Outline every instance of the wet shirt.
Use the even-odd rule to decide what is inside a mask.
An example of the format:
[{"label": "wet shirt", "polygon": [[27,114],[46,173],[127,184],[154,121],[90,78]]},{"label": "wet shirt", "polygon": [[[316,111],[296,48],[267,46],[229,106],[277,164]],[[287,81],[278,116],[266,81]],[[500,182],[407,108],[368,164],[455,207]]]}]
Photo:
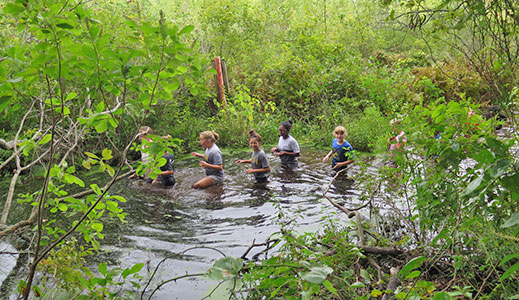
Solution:
[{"label": "wet shirt", "polygon": [[[278,143],[278,147],[279,151],[292,152],[296,153],[300,153],[300,149],[298,143],[293,137],[289,135],[285,140],[281,135]],[[282,163],[284,164],[297,163],[297,157],[292,155],[281,155],[280,158]]]},{"label": "wet shirt", "polygon": [[332,143],[332,167],[333,167],[339,162],[344,162],[350,160],[354,158],[353,152],[353,148],[349,142],[345,140],[343,144],[339,145],[337,139],[335,138]]},{"label": "wet shirt", "polygon": [[[266,156],[263,150],[261,148],[259,151],[255,152],[252,153],[251,162],[251,168],[254,169],[263,169],[269,167],[269,164]],[[268,172],[262,172],[260,173],[253,173],[256,179],[262,179],[267,177],[268,176]]]},{"label": "wet shirt", "polygon": [[[161,157],[166,159],[166,163],[162,166],[160,167],[161,171],[173,171],[174,169],[173,165],[174,161],[174,157],[172,154],[167,153]],[[175,180],[174,176],[171,174],[169,175],[159,175],[160,177],[161,182],[166,186],[171,186],[175,185]]]},{"label": "wet shirt", "polygon": [[[215,165],[223,165],[222,153],[221,152],[219,148],[215,143],[212,147],[205,150],[204,159],[208,164]],[[205,170],[206,176],[218,176],[223,177],[224,175],[223,171],[215,170],[211,168],[204,168]]]}]

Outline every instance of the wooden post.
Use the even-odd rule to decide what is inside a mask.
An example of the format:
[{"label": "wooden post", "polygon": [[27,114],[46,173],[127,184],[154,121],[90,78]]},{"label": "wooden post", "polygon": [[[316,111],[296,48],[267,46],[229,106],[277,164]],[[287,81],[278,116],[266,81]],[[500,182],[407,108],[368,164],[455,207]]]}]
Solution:
[{"label": "wooden post", "polygon": [[223,59],[221,61],[223,77],[226,93],[227,94],[231,93],[230,92],[230,88],[228,76],[226,61],[227,60]]},{"label": "wooden post", "polygon": [[223,109],[226,105],[226,101],[224,87],[223,75],[220,57],[218,56],[217,56],[214,61],[215,68],[216,72],[218,96]]}]

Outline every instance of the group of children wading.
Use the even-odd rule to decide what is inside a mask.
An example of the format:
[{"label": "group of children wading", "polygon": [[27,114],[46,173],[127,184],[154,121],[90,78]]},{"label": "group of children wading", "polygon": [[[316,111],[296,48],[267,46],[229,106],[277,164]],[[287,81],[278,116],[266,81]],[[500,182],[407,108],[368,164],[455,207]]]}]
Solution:
[{"label": "group of children wading", "polygon": [[[224,184],[224,175],[222,154],[216,143],[219,139],[219,135],[213,131],[205,131],[200,134],[199,144],[205,149],[204,154],[192,152],[191,155],[203,159],[198,163],[205,171],[206,176],[193,184],[191,188],[205,188],[214,185]],[[266,183],[271,169],[265,153],[261,148],[262,140],[261,136],[254,130],[250,130],[249,135],[249,145],[252,150],[252,155],[250,159],[244,160],[237,160],[236,164],[250,163],[251,167],[245,170],[247,174],[253,174],[256,183]],[[338,125],[333,132],[334,138],[331,145],[331,151],[321,160],[326,163],[331,157],[331,165],[333,170],[338,171],[343,169],[353,162],[355,158],[352,145],[346,139],[346,131],[344,127]],[[280,124],[279,131],[280,135],[277,147],[271,148],[271,153],[280,157],[282,167],[294,169],[298,164],[297,156],[300,156],[300,148],[296,139],[289,134],[292,127],[292,121],[286,121]],[[152,183],[160,182],[165,186],[172,186],[176,183],[173,174],[173,154],[167,153],[162,157],[166,159],[166,163],[160,167],[161,172]],[[389,139],[390,150],[395,150],[401,147],[401,143],[405,143],[406,140],[403,132],[398,132],[397,136]],[[144,126],[139,132],[139,140],[145,139],[151,141],[147,135],[151,134],[151,128]],[[149,155],[146,153],[142,153],[142,161],[146,164],[149,160]],[[392,123],[393,126],[398,125]]]}]

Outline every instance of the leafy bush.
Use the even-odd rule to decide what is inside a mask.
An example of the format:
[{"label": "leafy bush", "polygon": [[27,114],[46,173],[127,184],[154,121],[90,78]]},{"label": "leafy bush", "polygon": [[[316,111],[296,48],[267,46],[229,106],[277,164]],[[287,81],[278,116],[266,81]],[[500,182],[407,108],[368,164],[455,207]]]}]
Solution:
[{"label": "leafy bush", "polygon": [[359,115],[353,115],[347,116],[346,122],[344,123],[347,131],[347,138],[350,143],[356,150],[363,151],[383,150],[386,147],[385,140],[389,131],[389,122],[381,113],[377,108],[372,106],[365,109],[363,114]]}]

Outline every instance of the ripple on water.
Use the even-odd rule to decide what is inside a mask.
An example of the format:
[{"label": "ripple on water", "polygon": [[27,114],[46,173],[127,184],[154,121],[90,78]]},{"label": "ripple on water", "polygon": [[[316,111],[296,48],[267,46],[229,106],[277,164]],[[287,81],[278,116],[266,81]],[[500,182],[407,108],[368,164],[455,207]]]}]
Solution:
[{"label": "ripple on water", "polygon": [[[231,256],[241,256],[254,241],[262,242],[280,229],[278,216],[281,208],[284,214],[296,218],[299,230],[317,231],[321,228],[323,212],[336,212],[326,201],[322,201],[322,194],[331,177],[330,165],[321,162],[321,158],[325,155],[325,151],[307,150],[301,158],[299,167],[293,171],[281,171],[278,158],[267,154],[272,170],[268,185],[255,185],[251,175],[245,174],[246,166],[233,164],[235,160],[249,157],[250,153],[244,153],[224,159],[226,181],[223,186],[200,190],[191,189],[191,184],[203,177],[204,173],[197,165],[197,159],[178,163],[175,172],[177,183],[172,189],[136,185],[130,181],[118,182],[114,191],[125,196],[128,201],[122,205],[127,215],[125,224],[114,224],[106,234],[105,247],[113,251],[113,255],[118,255],[120,263],[124,267],[136,262],[149,261],[152,267],[165,257],[174,257],[163,264],[156,280],[159,281],[188,273],[203,272],[207,271],[213,262],[222,256],[217,251],[206,249],[192,250],[185,254],[179,254],[184,250],[195,247],[213,247]],[[173,284],[163,287],[156,299],[172,299],[170,295],[174,295],[179,299],[198,299],[211,283],[200,279],[185,281],[177,285]],[[328,195],[334,198],[347,199],[357,197],[358,192],[353,189],[351,179],[333,183]],[[250,256],[260,251],[254,248]],[[340,215],[330,214],[337,218],[344,218]]]}]

